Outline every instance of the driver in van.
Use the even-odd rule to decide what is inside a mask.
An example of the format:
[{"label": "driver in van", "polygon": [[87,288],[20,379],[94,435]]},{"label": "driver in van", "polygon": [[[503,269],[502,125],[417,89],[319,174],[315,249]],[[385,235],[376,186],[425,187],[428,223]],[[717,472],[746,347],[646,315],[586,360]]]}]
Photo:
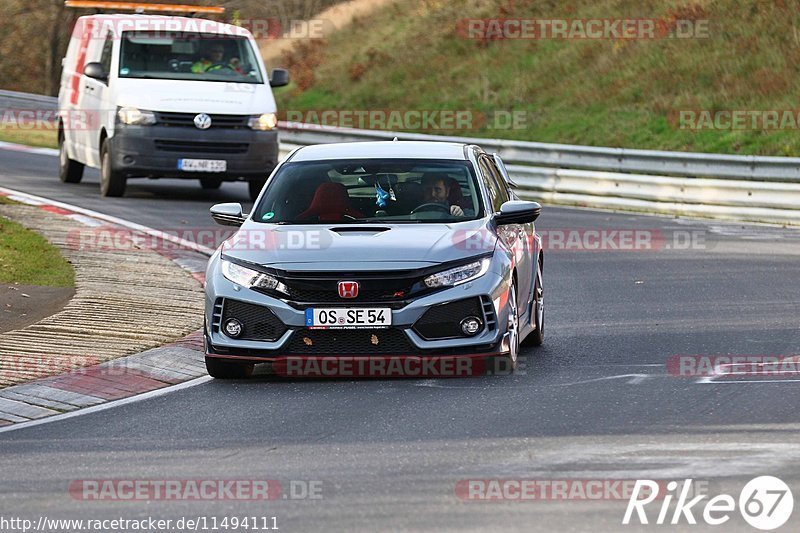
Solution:
[{"label": "driver in van", "polygon": [[192,69],[192,73],[198,73],[213,72],[217,70],[228,69],[241,74],[242,72],[240,65],[239,59],[235,57],[226,62],[224,58],[225,54],[225,47],[221,44],[215,44],[208,49],[201,59],[193,64]]},{"label": "driver in van", "polygon": [[443,176],[434,174],[426,174],[422,176],[423,203],[434,203],[449,206],[450,214],[454,216],[464,216],[464,211],[459,205],[450,205],[448,199],[450,192],[450,187]]}]

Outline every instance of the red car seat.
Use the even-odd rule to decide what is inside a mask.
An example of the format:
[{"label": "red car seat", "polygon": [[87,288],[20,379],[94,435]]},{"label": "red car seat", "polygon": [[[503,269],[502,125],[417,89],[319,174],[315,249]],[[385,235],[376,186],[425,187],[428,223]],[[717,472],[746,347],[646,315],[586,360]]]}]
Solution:
[{"label": "red car seat", "polygon": [[340,183],[322,183],[317,188],[313,198],[309,207],[296,218],[301,221],[317,219],[321,222],[335,222],[343,220],[345,215],[355,218],[362,218],[363,214],[352,208],[350,198],[344,185]]}]

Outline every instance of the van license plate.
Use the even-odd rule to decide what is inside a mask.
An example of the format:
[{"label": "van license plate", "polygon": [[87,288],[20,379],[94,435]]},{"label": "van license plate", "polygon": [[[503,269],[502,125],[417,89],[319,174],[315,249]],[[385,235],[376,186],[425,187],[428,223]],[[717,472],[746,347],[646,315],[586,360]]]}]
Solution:
[{"label": "van license plate", "polygon": [[223,160],[188,159],[180,159],[178,162],[178,169],[187,172],[202,172],[217,173],[226,172],[227,168],[227,161]]}]

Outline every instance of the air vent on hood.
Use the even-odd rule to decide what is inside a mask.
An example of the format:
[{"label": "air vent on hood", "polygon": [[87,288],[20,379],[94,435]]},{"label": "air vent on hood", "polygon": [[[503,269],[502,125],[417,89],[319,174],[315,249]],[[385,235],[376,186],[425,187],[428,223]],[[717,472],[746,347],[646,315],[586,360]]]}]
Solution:
[{"label": "air vent on hood", "polygon": [[388,231],[392,228],[381,226],[372,227],[366,226],[346,226],[344,227],[338,227],[330,228],[330,230],[339,234],[375,234]]}]

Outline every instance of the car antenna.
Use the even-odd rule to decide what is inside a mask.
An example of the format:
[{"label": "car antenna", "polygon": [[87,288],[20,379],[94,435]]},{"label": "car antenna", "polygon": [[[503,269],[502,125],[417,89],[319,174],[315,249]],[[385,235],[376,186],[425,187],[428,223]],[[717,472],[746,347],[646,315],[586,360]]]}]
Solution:
[{"label": "car antenna", "polygon": [[398,141],[398,137],[396,135],[393,139],[393,143],[394,142]]}]

